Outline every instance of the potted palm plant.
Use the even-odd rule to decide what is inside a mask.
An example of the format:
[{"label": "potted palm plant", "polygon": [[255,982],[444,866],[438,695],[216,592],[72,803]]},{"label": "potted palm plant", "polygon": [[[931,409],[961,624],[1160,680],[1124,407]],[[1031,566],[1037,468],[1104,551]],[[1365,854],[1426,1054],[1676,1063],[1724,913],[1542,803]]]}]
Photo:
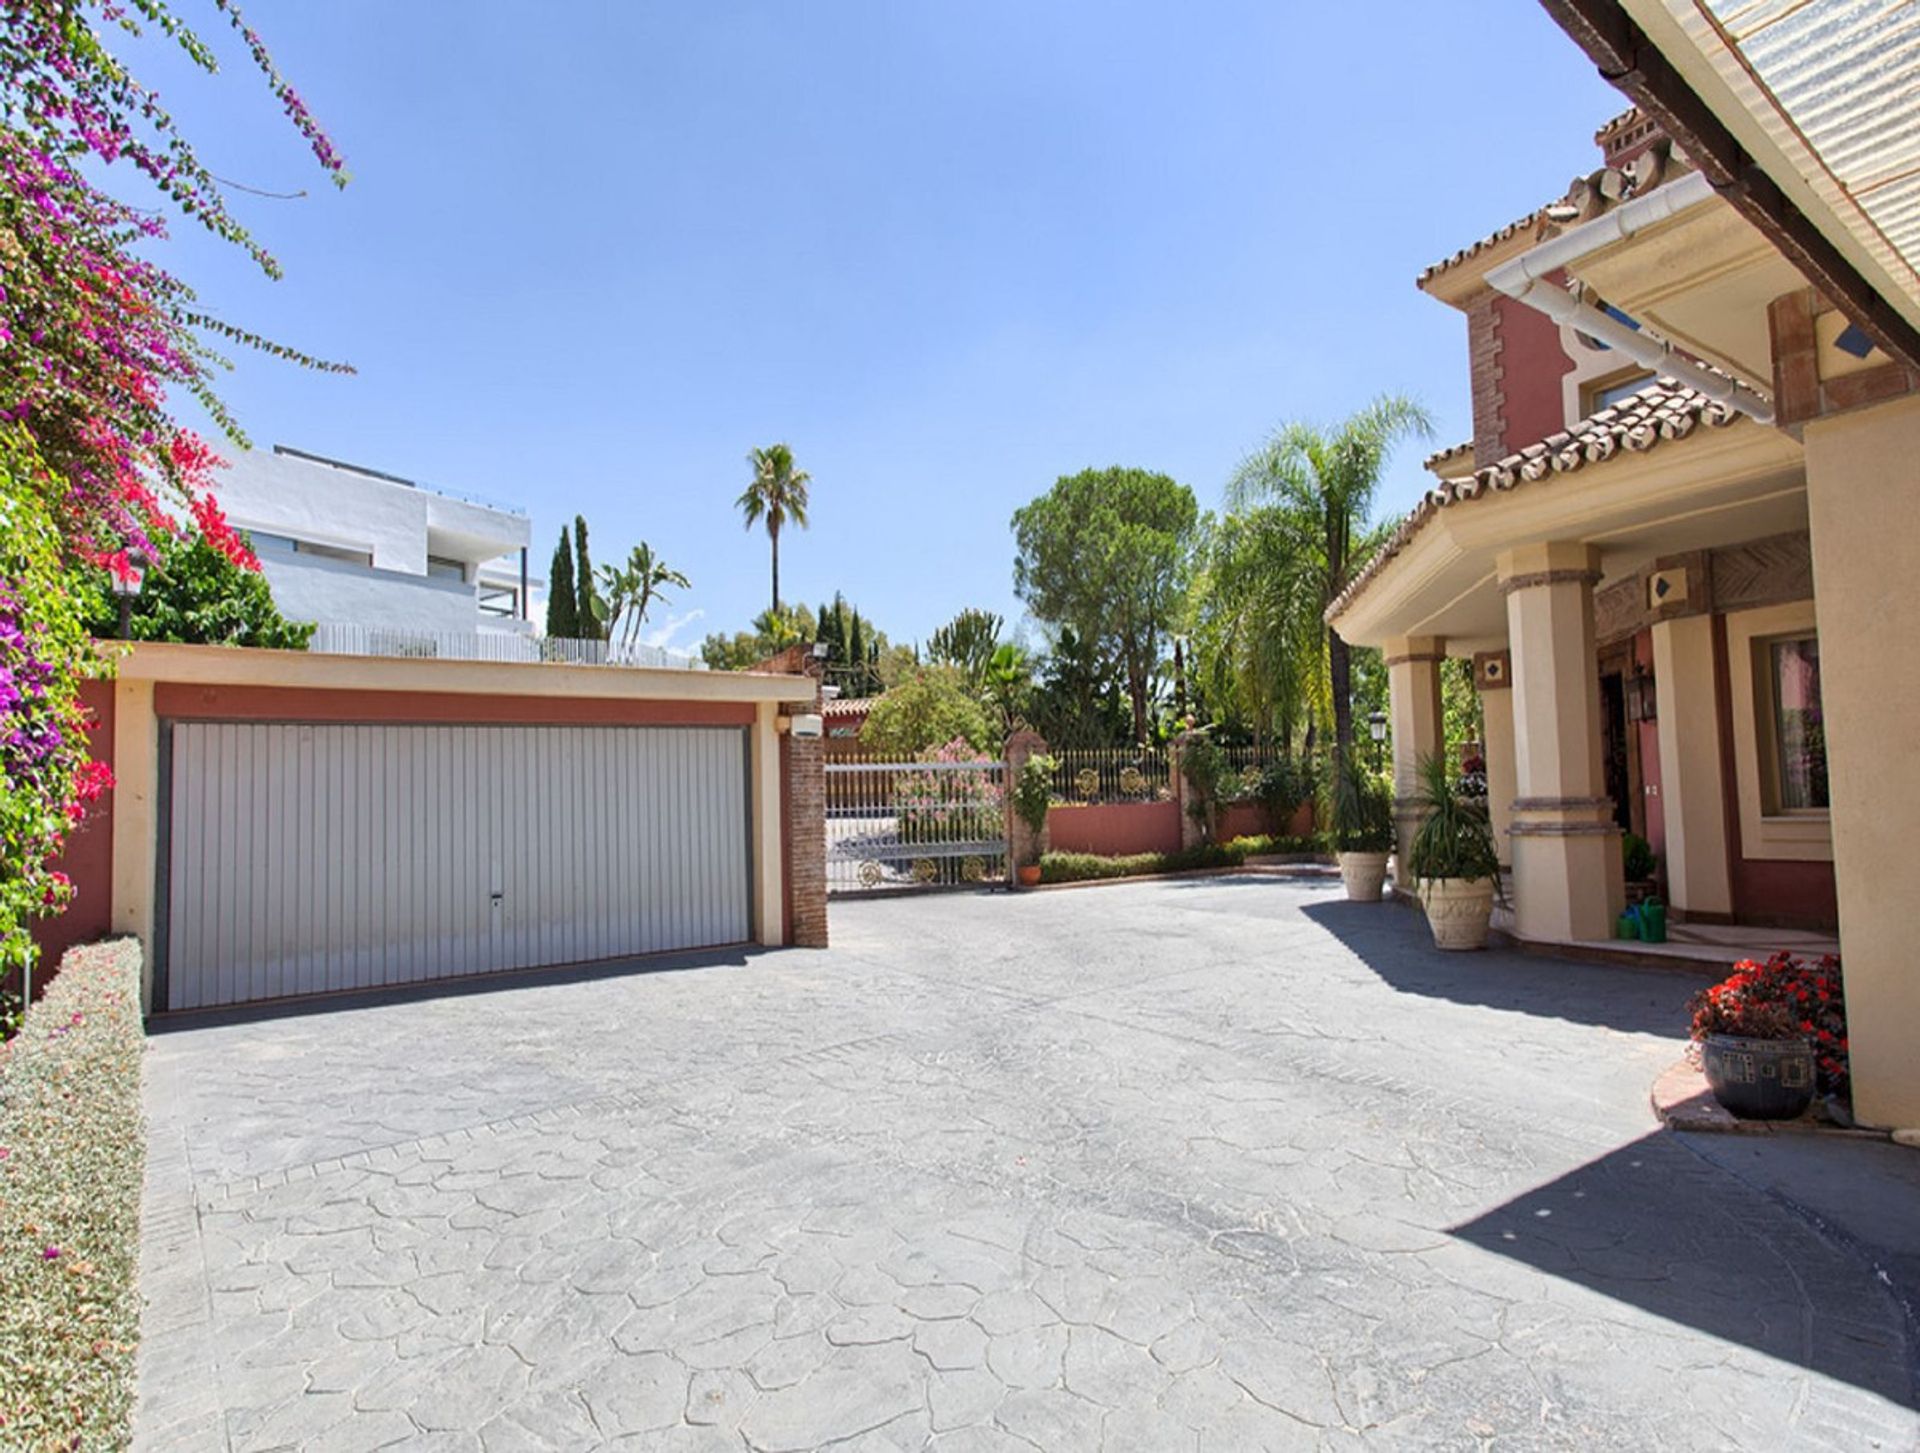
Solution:
[{"label": "potted palm plant", "polygon": [[1484,948],[1498,885],[1499,863],[1486,801],[1457,794],[1444,755],[1422,757],[1418,770],[1420,789],[1415,801],[1422,816],[1409,848],[1407,869],[1418,884],[1418,894],[1438,948],[1451,950]]},{"label": "potted palm plant", "polygon": [[1014,789],[1013,803],[1016,814],[1031,834],[1031,860],[1017,866],[1018,880],[1024,887],[1039,884],[1041,876],[1039,858],[1044,849],[1044,837],[1052,794],[1052,782],[1057,764],[1052,757],[1037,753],[1023,761]]},{"label": "potted palm plant", "polygon": [[1368,771],[1357,758],[1350,755],[1337,760],[1324,791],[1328,828],[1348,898],[1356,902],[1379,902],[1382,896],[1388,860],[1394,841],[1391,788],[1376,774]]}]

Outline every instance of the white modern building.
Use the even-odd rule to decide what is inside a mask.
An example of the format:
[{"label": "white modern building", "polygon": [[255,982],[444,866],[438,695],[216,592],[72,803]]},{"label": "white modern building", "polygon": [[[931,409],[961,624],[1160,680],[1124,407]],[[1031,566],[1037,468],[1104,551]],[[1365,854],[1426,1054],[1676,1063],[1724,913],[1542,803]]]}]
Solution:
[{"label": "white modern building", "polygon": [[541,582],[529,578],[527,560],[532,524],[525,509],[492,503],[281,445],[236,456],[219,478],[217,494],[231,524],[248,533],[280,610],[289,618],[342,628],[364,627],[427,633],[532,633]]}]

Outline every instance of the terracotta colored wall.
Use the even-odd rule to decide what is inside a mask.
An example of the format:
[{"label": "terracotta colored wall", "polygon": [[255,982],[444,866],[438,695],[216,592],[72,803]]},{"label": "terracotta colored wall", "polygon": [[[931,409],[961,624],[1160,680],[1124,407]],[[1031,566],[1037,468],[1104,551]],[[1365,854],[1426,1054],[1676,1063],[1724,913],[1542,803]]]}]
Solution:
[{"label": "terracotta colored wall", "polygon": [[1504,452],[1514,452],[1566,427],[1562,380],[1574,367],[1563,350],[1558,327],[1542,315],[1505,296],[1494,299],[1498,345],[1498,385],[1500,392],[1501,441]]},{"label": "terracotta colored wall", "polygon": [[1216,841],[1223,843],[1240,836],[1273,835],[1299,837],[1309,836],[1314,831],[1313,810],[1310,804],[1301,804],[1286,823],[1276,823],[1263,807],[1252,803],[1236,803],[1228,806],[1222,813],[1216,831]]},{"label": "terracotta colored wall", "polygon": [[[1179,804],[1171,801],[1054,806],[1048,814],[1048,841],[1050,850],[1114,856],[1151,852],[1174,852],[1181,848],[1181,821]],[[1214,838],[1223,843],[1239,836],[1263,835],[1276,832],[1267,813],[1255,803],[1230,804],[1222,814]],[[1313,833],[1313,807],[1303,804],[1285,825],[1284,835],[1304,837]]]},{"label": "terracotta colored wall", "polygon": [[154,710],[159,717],[401,724],[717,725],[750,727],[756,719],[752,703],[566,697],[496,697],[464,693],[357,692],[317,688],[214,686],[161,682],[154,687]]},{"label": "terracotta colored wall", "polygon": [[[1657,721],[1633,724],[1637,732],[1643,789],[1642,798],[1647,839],[1664,864],[1666,853],[1666,840],[1663,799],[1659,791],[1662,779],[1659,755],[1659,725]],[[1648,629],[1640,632],[1634,641],[1634,659],[1648,674],[1653,671],[1652,631]],[[1656,680],[1655,685],[1657,712],[1659,684]]]},{"label": "terracotta colored wall", "polygon": [[[66,912],[55,918],[37,921],[32,934],[42,953],[35,974],[35,997],[52,977],[61,957],[70,946],[102,937],[111,930],[112,824],[113,793],[104,793],[70,837],[56,866],[73,880],[77,893]],[[81,685],[81,700],[94,715],[87,731],[90,755],[113,766],[114,703],[112,682],[90,681]]]},{"label": "terracotta colored wall", "polygon": [[1173,801],[1054,806],[1048,815],[1048,844],[1051,850],[1114,856],[1150,852],[1175,852],[1181,847],[1181,822],[1179,806]]},{"label": "terracotta colored wall", "polygon": [[1838,924],[1837,886],[1832,862],[1745,858],[1741,848],[1742,827],[1733,741],[1732,697],[1725,616],[1714,616],[1716,690],[1721,720],[1723,792],[1727,822],[1733,913],[1736,921],[1755,925],[1834,930]]}]

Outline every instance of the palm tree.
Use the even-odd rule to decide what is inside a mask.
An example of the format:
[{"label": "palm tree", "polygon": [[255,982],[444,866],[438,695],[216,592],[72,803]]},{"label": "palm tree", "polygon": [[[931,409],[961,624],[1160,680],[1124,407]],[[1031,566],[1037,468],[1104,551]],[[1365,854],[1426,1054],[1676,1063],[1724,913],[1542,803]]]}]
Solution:
[{"label": "palm tree", "polygon": [[1241,722],[1251,729],[1257,744],[1276,737],[1282,750],[1291,753],[1297,740],[1310,753],[1316,744],[1316,724],[1327,716],[1328,696],[1324,633],[1318,618],[1318,576],[1291,520],[1279,506],[1267,504],[1239,511],[1208,525],[1188,601],[1196,686],[1216,719]]},{"label": "palm tree", "polygon": [[1278,512],[1280,525],[1293,542],[1310,577],[1315,636],[1324,641],[1328,691],[1334,720],[1335,750],[1344,757],[1352,743],[1351,659],[1348,644],[1320,618],[1383,539],[1384,530],[1369,528],[1382,471],[1394,447],[1408,436],[1430,437],[1433,423],[1425,409],[1405,398],[1387,394],[1330,430],[1296,422],[1282,427],[1265,446],[1240,464],[1228,485],[1228,500],[1237,509],[1271,504]]},{"label": "palm tree", "polygon": [[764,519],[771,546],[772,576],[771,610],[778,612],[780,608],[779,575],[779,534],[789,522],[800,528],[807,528],[810,474],[795,469],[790,446],[780,443],[767,448],[754,448],[747,457],[753,469],[753,481],[735,503],[742,510],[748,530]]},{"label": "palm tree", "polygon": [[614,622],[621,622],[621,647],[631,647],[652,604],[666,601],[665,587],[689,588],[689,581],[681,572],[668,568],[645,541],[632,548],[625,567],[603,566],[600,571],[603,597],[596,597],[594,607],[603,631],[610,640]]}]

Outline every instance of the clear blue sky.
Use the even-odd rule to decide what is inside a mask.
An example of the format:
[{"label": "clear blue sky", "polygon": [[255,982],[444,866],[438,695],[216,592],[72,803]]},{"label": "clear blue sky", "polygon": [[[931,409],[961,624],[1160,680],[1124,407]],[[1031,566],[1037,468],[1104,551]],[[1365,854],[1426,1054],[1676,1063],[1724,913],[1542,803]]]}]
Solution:
[{"label": "clear blue sky", "polygon": [[[1063,473],[1117,462],[1170,472],[1212,506],[1233,463],[1283,419],[1335,419],[1383,389],[1412,393],[1436,411],[1444,444],[1470,435],[1464,320],[1412,287],[1419,268],[1556,195],[1598,160],[1590,133],[1624,104],[1531,0],[1369,4],[897,3],[394,4],[389,0],[254,0],[248,12],[344,151],[356,179],[344,193],[327,187],[238,53],[214,81],[159,67],[163,95],[219,175],[271,190],[310,189],[308,201],[237,200],[238,210],[288,269],[278,285],[250,278],[244,261],[177,226],[172,261],[220,312],[285,341],[357,364],[354,379],[314,377],[262,358],[244,359],[225,391],[253,435],[529,506],[541,574],[560,522],[584,511],[602,560],[642,537],[693,580],[668,615],[689,620],[674,643],[741,626],[766,603],[767,546],[734,512],[749,446],[787,440],[814,479],[813,528],[783,540],[783,595],[810,604],[841,589],[896,639],[920,638],[967,604],[1014,616],[1009,515]],[[1416,446],[1393,468],[1385,505],[1404,511],[1424,484]]]}]

